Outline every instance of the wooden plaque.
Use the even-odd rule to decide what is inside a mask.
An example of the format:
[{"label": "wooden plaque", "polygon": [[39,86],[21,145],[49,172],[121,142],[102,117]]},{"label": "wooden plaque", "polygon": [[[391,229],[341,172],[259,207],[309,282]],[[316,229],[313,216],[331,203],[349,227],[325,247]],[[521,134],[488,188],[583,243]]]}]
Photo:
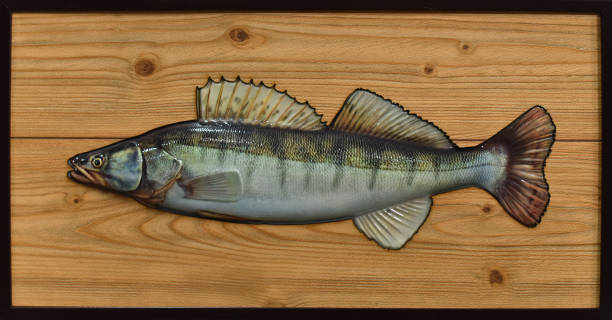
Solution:
[{"label": "wooden plaque", "polygon": [[[310,307],[513,308],[595,308],[599,306],[600,262],[600,167],[601,125],[599,17],[586,14],[275,13],[14,13],[12,21],[10,167],[11,185],[11,259],[12,301],[14,306],[73,306]],[[68,157],[173,122],[195,119],[195,86],[203,85],[208,77],[238,77],[270,83],[315,107],[329,122],[349,93],[360,87],[375,91],[439,126],[461,147],[475,145],[488,138],[534,104],[547,108],[557,127],[557,137],[545,169],[552,199],[540,226],[528,229],[509,217],[491,195],[481,190],[465,189],[435,196],[430,218],[401,251],[386,251],[367,239],[348,221],[321,224],[285,226],[238,224],[180,216],[147,208],[131,199],[75,183],[66,177]]]}]

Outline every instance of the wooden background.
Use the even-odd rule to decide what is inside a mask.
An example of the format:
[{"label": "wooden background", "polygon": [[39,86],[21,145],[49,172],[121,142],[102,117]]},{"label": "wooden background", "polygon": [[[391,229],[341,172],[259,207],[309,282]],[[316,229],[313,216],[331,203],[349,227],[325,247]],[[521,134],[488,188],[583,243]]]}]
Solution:
[{"label": "wooden background", "polygon": [[[13,19],[11,115],[11,193],[12,289],[14,306],[179,306],[358,307],[475,308],[597,307],[599,291],[600,210],[600,88],[598,18],[593,15],[454,14],[291,14],[14,14]],[[383,250],[356,230],[351,221],[301,226],[243,225],[179,216],[143,207],[134,200],[74,183],[66,177],[68,157],[173,122],[194,119],[195,86],[220,75],[265,81],[309,102],[329,121],[349,93],[357,87],[369,88],[434,122],[461,146],[472,146],[489,137],[536,103],[548,108],[557,126],[557,137],[546,170],[552,196],[548,210],[538,228],[525,228],[509,217],[488,193],[473,188],[435,196],[431,215],[416,236],[400,251]]]}]

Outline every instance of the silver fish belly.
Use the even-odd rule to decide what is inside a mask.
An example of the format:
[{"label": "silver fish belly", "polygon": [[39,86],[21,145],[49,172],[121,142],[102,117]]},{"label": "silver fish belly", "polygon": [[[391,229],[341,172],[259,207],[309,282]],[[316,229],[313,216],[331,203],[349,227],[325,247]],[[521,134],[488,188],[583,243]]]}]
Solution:
[{"label": "silver fish belly", "polygon": [[478,187],[492,194],[511,216],[526,226],[536,226],[545,212],[550,196],[544,174],[544,166],[554,140],[555,127],[548,112],[540,106],[533,107],[489,139],[474,147],[458,148],[444,132],[431,123],[405,111],[402,107],[370,91],[358,89],[351,94],[330,124],[325,124],[313,108],[274,88],[250,82],[209,79],[206,85],[196,90],[197,120],[168,125],[105,147],[74,156],[68,161],[72,169],[67,175],[78,182],[96,185],[126,194],[146,205],[179,214],[238,222],[282,224],[300,224],[352,219],[358,230],[385,249],[400,249],[416,233],[429,214],[433,195],[467,187]]}]

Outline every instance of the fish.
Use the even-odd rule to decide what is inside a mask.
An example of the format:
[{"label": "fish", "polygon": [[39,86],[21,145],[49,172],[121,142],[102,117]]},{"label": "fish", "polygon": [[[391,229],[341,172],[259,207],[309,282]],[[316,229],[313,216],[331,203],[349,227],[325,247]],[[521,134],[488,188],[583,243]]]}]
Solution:
[{"label": "fish", "polygon": [[460,148],[437,126],[372,91],[360,88],[353,91],[330,123],[322,122],[322,116],[306,101],[302,102],[275,87],[240,79],[229,80],[222,77],[217,81],[210,78],[203,87],[196,87],[196,119],[170,124],[106,146],[68,158],[68,177],[77,182],[126,195],[149,207],[182,215],[242,223],[275,224],[309,224],[351,219],[359,231],[385,249],[401,249],[415,234],[429,215],[433,195],[475,186],[491,194],[511,217],[525,226],[533,227],[540,223],[550,199],[549,187],[544,174],[545,163],[554,142],[556,128],[549,113],[540,105],[533,106],[489,139],[475,146]]}]

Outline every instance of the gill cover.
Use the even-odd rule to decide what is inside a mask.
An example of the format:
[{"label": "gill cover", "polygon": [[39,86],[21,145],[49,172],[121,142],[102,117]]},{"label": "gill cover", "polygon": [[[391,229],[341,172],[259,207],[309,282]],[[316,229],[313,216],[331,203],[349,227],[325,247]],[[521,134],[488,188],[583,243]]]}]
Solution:
[{"label": "gill cover", "polygon": [[110,150],[108,154],[108,159],[104,168],[103,171],[106,181],[112,189],[120,191],[133,191],[137,189],[140,184],[142,173],[142,165],[143,161],[140,149],[134,142],[129,142],[124,145],[119,145],[116,150]]},{"label": "gill cover", "polygon": [[145,176],[140,192],[156,193],[162,190],[177,179],[182,169],[182,161],[177,159],[166,151],[158,148],[144,148],[143,152],[144,162],[146,163],[144,172]]}]

